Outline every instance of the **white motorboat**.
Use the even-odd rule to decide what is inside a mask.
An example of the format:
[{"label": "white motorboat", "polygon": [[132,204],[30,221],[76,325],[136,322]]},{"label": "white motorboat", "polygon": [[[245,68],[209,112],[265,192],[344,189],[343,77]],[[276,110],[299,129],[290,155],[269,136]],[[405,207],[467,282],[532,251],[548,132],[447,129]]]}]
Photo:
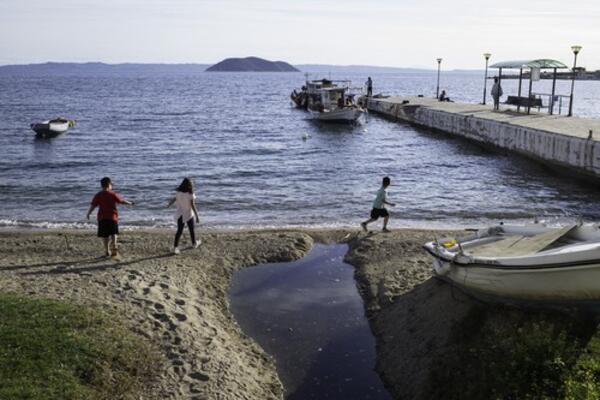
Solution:
[{"label": "white motorboat", "polygon": [[598,225],[575,224],[559,227],[549,227],[542,224],[531,224],[522,226],[499,225],[476,231],[473,235],[461,239],[449,238],[437,239],[424,245],[425,250],[433,257],[433,269],[435,275],[476,293],[520,300],[535,300],[556,302],[569,301],[600,301],[600,229]]},{"label": "white motorboat", "polygon": [[36,136],[41,137],[54,137],[61,134],[66,132],[75,125],[75,121],[60,117],[54,119],[45,121],[41,123],[35,123],[31,124],[31,129],[36,132]]}]

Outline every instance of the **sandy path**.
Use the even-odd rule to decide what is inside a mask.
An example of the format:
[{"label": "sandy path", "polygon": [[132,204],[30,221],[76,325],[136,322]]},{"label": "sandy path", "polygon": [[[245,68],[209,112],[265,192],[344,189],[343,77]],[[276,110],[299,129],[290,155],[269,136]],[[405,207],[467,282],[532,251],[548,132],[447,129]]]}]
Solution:
[{"label": "sandy path", "polygon": [[8,232],[0,233],[0,290],[4,293],[19,293],[38,297],[59,299],[84,304],[93,304],[118,311],[134,331],[156,342],[164,355],[163,372],[143,398],[170,399],[281,399],[283,390],[272,361],[258,346],[241,332],[228,310],[227,293],[230,277],[236,269],[261,262],[294,260],[300,257],[313,246],[311,237],[302,233],[216,233],[202,235],[203,244],[197,249],[187,249],[178,256],[169,255],[172,232],[128,232],[123,235],[121,244],[123,259],[119,261],[96,259],[101,247],[98,239],[88,232]]}]

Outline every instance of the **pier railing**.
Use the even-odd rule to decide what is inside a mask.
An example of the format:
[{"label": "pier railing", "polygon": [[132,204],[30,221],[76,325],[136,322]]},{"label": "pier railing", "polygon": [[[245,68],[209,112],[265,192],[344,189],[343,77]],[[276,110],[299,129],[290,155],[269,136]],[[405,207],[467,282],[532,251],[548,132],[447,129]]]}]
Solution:
[{"label": "pier railing", "polygon": [[[565,103],[566,111],[568,113],[568,107],[570,96],[568,95],[560,95],[554,94],[554,96],[549,93],[532,93],[532,97],[533,96],[542,100],[542,104],[547,104],[542,108],[548,108],[548,114],[554,114],[555,108],[558,103],[558,115],[562,115],[563,103]],[[540,107],[538,107],[539,112]]]}]

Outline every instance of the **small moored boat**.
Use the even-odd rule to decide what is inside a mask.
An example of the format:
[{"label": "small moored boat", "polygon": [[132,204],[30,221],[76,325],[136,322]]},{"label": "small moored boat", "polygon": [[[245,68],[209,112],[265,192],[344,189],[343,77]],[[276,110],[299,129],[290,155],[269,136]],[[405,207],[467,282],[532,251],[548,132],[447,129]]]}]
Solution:
[{"label": "small moored boat", "polygon": [[542,224],[532,224],[521,226],[500,225],[476,231],[473,235],[460,239],[451,238],[437,239],[424,245],[425,250],[433,257],[433,269],[435,275],[473,292],[507,299],[548,301],[552,302],[573,301],[600,301],[600,230],[598,225],[575,224],[559,227],[548,227]]},{"label": "small moored boat", "polygon": [[31,129],[36,132],[36,136],[41,137],[54,137],[66,132],[75,125],[75,121],[60,117],[51,120],[45,121],[41,123],[35,123],[31,124]]}]

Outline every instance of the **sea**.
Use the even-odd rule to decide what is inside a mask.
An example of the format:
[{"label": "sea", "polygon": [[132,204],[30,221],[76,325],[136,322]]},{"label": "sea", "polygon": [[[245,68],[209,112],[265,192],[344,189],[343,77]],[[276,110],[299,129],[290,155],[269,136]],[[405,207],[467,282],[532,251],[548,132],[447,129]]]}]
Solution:
[{"label": "sea", "polygon": [[[118,73],[105,74],[0,76],[0,228],[91,228],[94,222],[84,219],[92,196],[100,189],[99,179],[107,175],[114,181],[114,190],[136,203],[135,207],[120,206],[120,224],[126,228],[174,226],[174,210],[165,208],[183,177],[190,177],[194,183],[203,229],[224,229],[286,227],[354,227],[367,218],[383,175],[392,178],[388,196],[393,203],[391,227],[474,227],[502,221],[552,220],[581,217],[593,221],[600,221],[600,192],[597,185],[579,181],[567,173],[560,173],[525,158],[488,149],[450,135],[399,123],[369,113],[356,125],[323,124],[309,119],[306,112],[293,108],[288,95],[306,79],[303,73]],[[437,76],[435,72],[372,73],[375,94],[435,96]],[[482,72],[441,72],[440,85],[454,101],[481,103],[484,79]],[[575,87],[574,115],[600,119],[600,81],[577,81]],[[53,139],[36,139],[29,124],[60,115],[76,120],[76,126],[66,134]],[[366,74],[348,72],[334,76],[325,71],[309,78],[350,79],[357,88],[364,85]],[[534,82],[534,92],[550,93],[550,81]],[[503,80],[504,94],[516,92],[517,80]],[[570,81],[558,81],[557,93],[569,94]]]}]

